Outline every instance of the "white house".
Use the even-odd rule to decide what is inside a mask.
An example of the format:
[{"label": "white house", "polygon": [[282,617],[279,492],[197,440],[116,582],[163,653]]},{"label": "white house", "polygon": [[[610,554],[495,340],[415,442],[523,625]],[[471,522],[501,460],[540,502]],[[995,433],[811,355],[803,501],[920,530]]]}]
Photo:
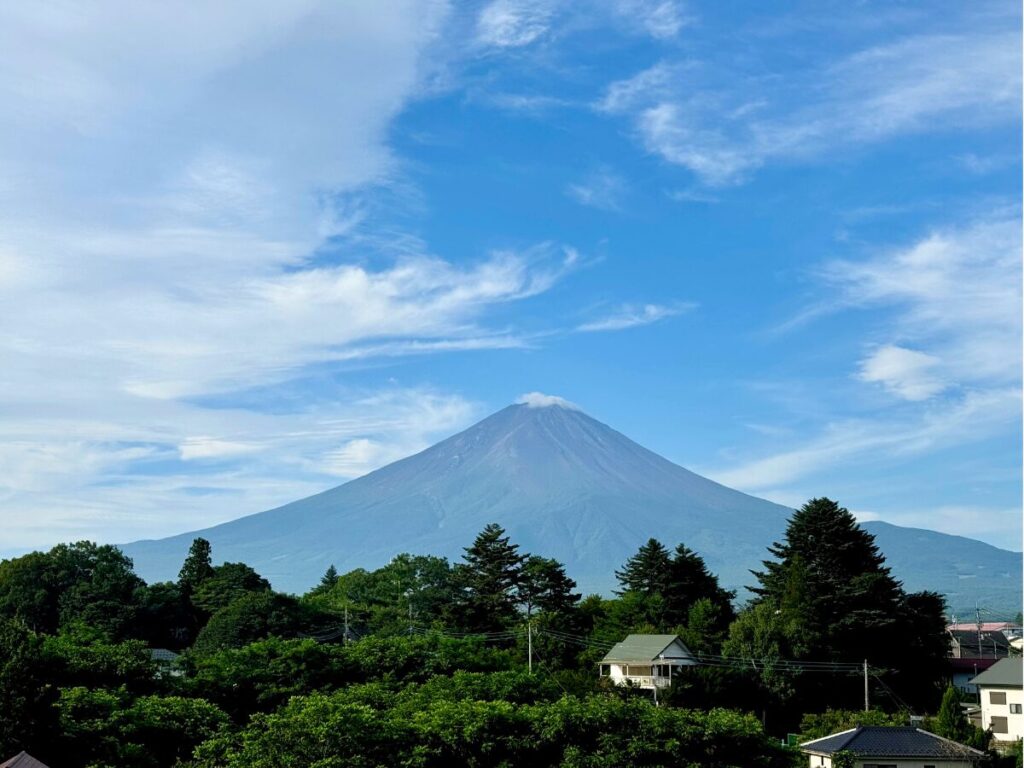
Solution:
[{"label": "white house", "polygon": [[600,674],[618,685],[630,684],[647,689],[670,687],[673,677],[681,667],[696,665],[697,660],[676,635],[632,634],[613,647],[600,662]]},{"label": "white house", "polygon": [[1016,656],[1002,659],[970,681],[978,688],[982,717],[981,727],[992,730],[995,742],[1014,742],[1024,737],[1024,673],[1024,659]]},{"label": "white house", "polygon": [[855,728],[801,744],[800,749],[808,758],[810,768],[831,768],[836,753],[851,754],[855,768],[971,768],[985,756],[983,752],[915,727],[894,727],[868,726]]}]

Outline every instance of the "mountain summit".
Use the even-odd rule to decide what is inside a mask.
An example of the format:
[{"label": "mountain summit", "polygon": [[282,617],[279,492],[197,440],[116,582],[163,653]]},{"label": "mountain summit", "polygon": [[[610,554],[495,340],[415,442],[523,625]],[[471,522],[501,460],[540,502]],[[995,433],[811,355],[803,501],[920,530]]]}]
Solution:
[{"label": "mountain summit", "polygon": [[[378,568],[400,552],[458,557],[487,523],[500,522],[523,550],[558,558],[585,591],[609,592],[614,586],[614,571],[647,539],[654,536],[670,547],[681,542],[703,555],[725,585],[738,589],[752,580],[749,571],[767,556],[766,547],[781,536],[791,509],[725,487],[672,463],[589,416],[562,398],[532,393],[473,426],[425,450],[320,494],[210,528],[161,540],[136,542],[122,548],[134,559],[141,575],[149,580],[174,578],[193,538],[199,534],[211,541],[217,560],[248,562],[281,589],[304,592],[333,564],[342,572],[357,567]],[[897,576],[916,587],[914,574],[902,572],[880,539]],[[928,532],[943,539],[958,539]]]}]

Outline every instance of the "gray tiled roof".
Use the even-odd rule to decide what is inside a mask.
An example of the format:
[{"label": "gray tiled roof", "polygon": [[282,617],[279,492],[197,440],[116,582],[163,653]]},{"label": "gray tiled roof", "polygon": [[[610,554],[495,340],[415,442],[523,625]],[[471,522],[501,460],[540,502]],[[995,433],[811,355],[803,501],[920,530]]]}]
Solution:
[{"label": "gray tiled roof", "polygon": [[0,768],[49,768],[44,764],[27,753],[23,751],[13,757],[0,764]]},{"label": "gray tiled roof", "polygon": [[615,645],[606,655],[602,661],[607,662],[617,661],[638,662],[655,662],[667,647],[679,639],[677,635],[665,634],[632,634],[627,636],[625,640]]},{"label": "gray tiled roof", "polygon": [[1015,687],[1024,687],[1024,660],[1020,657],[1003,658],[970,681],[973,684],[984,686]]},{"label": "gray tiled roof", "polygon": [[801,750],[829,755],[841,750],[846,750],[860,757],[943,758],[977,759],[983,756],[982,752],[915,727],[896,727],[866,726],[839,733],[801,744]]},{"label": "gray tiled roof", "polygon": [[179,658],[179,654],[168,649],[162,648],[152,648],[150,651],[150,655],[152,660],[160,662],[174,662]]}]

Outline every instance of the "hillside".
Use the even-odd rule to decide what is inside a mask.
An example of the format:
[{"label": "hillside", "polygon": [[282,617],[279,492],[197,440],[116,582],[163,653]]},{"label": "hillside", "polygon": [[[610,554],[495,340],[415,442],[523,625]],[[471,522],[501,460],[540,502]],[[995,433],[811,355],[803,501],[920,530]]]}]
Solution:
[{"label": "hillside", "polygon": [[[305,591],[332,563],[340,570],[381,565],[400,552],[437,554],[456,559],[487,522],[500,522],[524,549],[560,559],[585,591],[609,592],[614,586],[613,570],[652,535],[670,546],[682,541],[700,553],[725,584],[735,589],[751,582],[750,571],[766,556],[765,547],[782,534],[790,510],[713,482],[672,463],[571,406],[518,404],[508,407],[428,449],[325,492],[211,528],[155,541],[140,541],[123,547],[146,580],[174,578],[192,539],[199,534],[210,540],[218,560],[248,562],[282,590]],[[1007,597],[1020,594],[1020,555],[955,536],[871,523],[896,575],[912,587],[951,591],[958,603],[998,598],[1003,609]],[[971,578],[988,568],[997,575],[987,579]]]}]

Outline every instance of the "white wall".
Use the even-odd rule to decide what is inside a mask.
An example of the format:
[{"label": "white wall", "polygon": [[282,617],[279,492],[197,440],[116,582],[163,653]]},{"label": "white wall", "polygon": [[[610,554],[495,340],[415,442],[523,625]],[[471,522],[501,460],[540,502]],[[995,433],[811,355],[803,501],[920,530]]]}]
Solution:
[{"label": "white wall", "polygon": [[[1015,741],[1024,737],[1024,714],[1010,712],[1010,705],[1015,704],[1024,711],[1024,691],[1020,688],[1006,688],[983,686],[981,690],[982,728],[989,729],[993,717],[1005,717],[1007,721],[1007,732],[994,732],[994,739],[998,741]],[[1006,699],[1006,704],[992,704],[990,693],[1005,693]]]}]

